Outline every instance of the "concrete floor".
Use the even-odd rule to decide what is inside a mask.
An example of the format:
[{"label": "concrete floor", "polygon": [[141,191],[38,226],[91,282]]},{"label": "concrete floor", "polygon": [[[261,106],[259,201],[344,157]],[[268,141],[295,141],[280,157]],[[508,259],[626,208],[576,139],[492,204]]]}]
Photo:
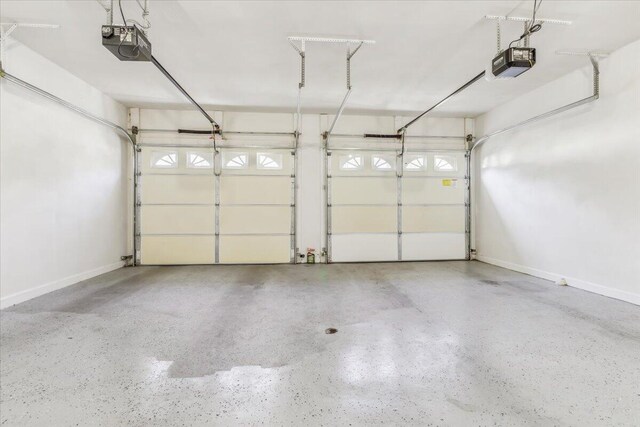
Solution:
[{"label": "concrete floor", "polygon": [[[444,262],[436,263],[370,264],[299,266],[210,266],[125,268],[1,311],[0,422],[5,425],[318,425],[406,424],[411,425],[640,425],[640,307],[476,262]],[[335,335],[324,334],[329,326],[339,329]]]}]

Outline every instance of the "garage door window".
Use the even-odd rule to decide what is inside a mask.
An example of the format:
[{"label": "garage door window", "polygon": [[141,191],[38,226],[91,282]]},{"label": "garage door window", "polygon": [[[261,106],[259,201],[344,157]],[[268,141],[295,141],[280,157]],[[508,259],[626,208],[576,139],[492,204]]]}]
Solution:
[{"label": "garage door window", "polygon": [[434,171],[439,172],[457,172],[457,162],[455,158],[451,156],[435,155],[434,158]]},{"label": "garage door window", "polygon": [[246,152],[240,153],[242,152],[231,152],[227,153],[223,153],[223,167],[226,169],[246,169],[248,166],[248,155]]},{"label": "garage door window", "polygon": [[405,163],[405,170],[411,172],[424,171],[426,168],[426,161],[425,156],[421,155],[413,155],[411,156],[406,156],[407,160]]},{"label": "garage door window", "polygon": [[346,155],[340,157],[340,170],[361,170],[363,167],[363,160],[362,156],[358,155]]},{"label": "garage door window", "polygon": [[282,154],[268,153],[257,153],[257,168],[260,169],[274,170],[278,170],[282,169]]},{"label": "garage door window", "polygon": [[212,155],[211,153],[193,152],[189,152],[187,155],[187,168],[202,168],[207,169],[212,168],[213,162]]},{"label": "garage door window", "polygon": [[393,170],[393,165],[392,167],[393,159],[388,156],[372,155],[371,160],[372,169],[375,170],[388,171]]},{"label": "garage door window", "polygon": [[153,151],[151,158],[151,168],[178,168],[178,154],[174,151],[170,152],[162,151]]}]

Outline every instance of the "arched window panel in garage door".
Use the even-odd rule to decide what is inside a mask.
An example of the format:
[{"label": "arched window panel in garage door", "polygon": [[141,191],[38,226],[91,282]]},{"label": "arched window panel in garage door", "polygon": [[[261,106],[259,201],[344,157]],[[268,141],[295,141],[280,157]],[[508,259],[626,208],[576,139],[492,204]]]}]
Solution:
[{"label": "arched window panel in garage door", "polygon": [[266,149],[222,150],[222,167],[219,179],[219,262],[226,264],[292,263],[293,214],[295,177],[293,155],[289,149]]},{"label": "arched window panel in garage door", "polygon": [[192,151],[188,151],[187,154],[187,168],[192,169],[213,169],[213,152]]},{"label": "arched window panel in garage door", "polygon": [[351,177],[356,176],[386,176],[391,177],[395,176],[396,166],[396,155],[383,152],[378,153],[365,151],[359,152],[352,152],[345,150],[333,149],[330,156],[330,171],[332,176],[347,176]]},{"label": "arched window panel in garage door", "polygon": [[329,217],[328,230],[329,249],[332,262],[385,261],[397,260],[397,245],[398,225],[397,211],[398,185],[396,173],[396,154],[387,152],[378,152],[339,150],[333,150],[328,161],[328,213]]},{"label": "arched window panel in garage door", "polygon": [[463,152],[455,151],[443,152],[411,152],[405,153],[403,164],[404,168],[402,180],[402,234],[401,243],[403,260],[433,260],[464,259],[466,255],[465,223],[466,219],[465,197],[466,189],[465,173],[467,160]]},{"label": "arched window panel in garage door", "polygon": [[403,157],[403,170],[406,177],[425,176],[434,176],[457,177],[463,178],[466,172],[466,159],[464,151],[423,152],[406,152]]}]

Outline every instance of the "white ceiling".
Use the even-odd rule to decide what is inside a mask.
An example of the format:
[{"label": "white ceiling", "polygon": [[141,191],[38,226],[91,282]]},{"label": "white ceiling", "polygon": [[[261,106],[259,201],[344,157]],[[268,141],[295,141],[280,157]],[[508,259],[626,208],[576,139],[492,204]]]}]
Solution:
[{"label": "white ceiling", "polygon": [[[299,57],[285,39],[291,35],[319,35],[375,39],[377,44],[364,46],[352,59],[352,84],[354,89],[347,111],[397,113],[421,111],[438,101],[485,68],[496,52],[495,22],[482,19],[485,14],[523,16],[530,15],[533,1],[449,1],[399,2],[295,1],[229,2],[150,0],[151,39],[154,55],[201,104],[213,108],[291,111],[295,109],[299,74]],[[1,0],[0,7],[1,22],[32,22],[61,24],[58,30],[19,28],[13,37],[128,106],[187,106],[189,102],[149,63],[121,63],[101,45],[100,27],[105,21],[105,12],[95,0],[25,1]],[[544,0],[538,17],[573,20],[572,26],[545,25],[532,39],[532,46],[538,49],[538,63],[534,69],[514,80],[489,82],[482,81],[441,107],[437,114],[473,117],[586,64],[586,58],[557,56],[554,52],[559,49],[585,49],[614,50],[640,38],[640,1],[560,1]],[[303,111],[334,112],[346,92],[345,71],[345,46],[336,44],[307,44],[307,85],[303,94]],[[503,45],[523,31],[521,23],[503,23]],[[122,2],[126,17],[140,19],[140,10],[134,1],[127,0]],[[122,20],[116,12],[115,22]],[[11,73],[9,63],[4,66]]]}]

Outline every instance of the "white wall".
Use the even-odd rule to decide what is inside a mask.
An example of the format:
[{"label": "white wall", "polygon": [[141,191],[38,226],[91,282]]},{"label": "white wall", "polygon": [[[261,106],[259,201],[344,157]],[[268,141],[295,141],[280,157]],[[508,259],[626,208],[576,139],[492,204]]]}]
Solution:
[{"label": "white wall", "polygon": [[[563,114],[488,140],[474,155],[475,184],[474,188],[475,238],[478,259],[487,262],[553,280],[565,277],[570,285],[640,305],[640,40],[615,52],[607,59],[601,61],[601,95],[599,100]],[[489,112],[476,120],[476,129],[479,136],[589,95],[592,91],[591,66],[581,69]]]},{"label": "white wall", "polygon": [[[2,79],[0,120],[1,124],[1,177],[0,200],[1,235],[0,244],[0,306],[6,307],[122,266],[119,256],[127,254],[127,223],[129,215],[127,205],[129,161],[127,143],[112,130]],[[7,72],[84,108],[95,114],[125,126],[127,113],[125,108],[86,83],[21,44],[11,40],[7,44],[3,66]]]}]

